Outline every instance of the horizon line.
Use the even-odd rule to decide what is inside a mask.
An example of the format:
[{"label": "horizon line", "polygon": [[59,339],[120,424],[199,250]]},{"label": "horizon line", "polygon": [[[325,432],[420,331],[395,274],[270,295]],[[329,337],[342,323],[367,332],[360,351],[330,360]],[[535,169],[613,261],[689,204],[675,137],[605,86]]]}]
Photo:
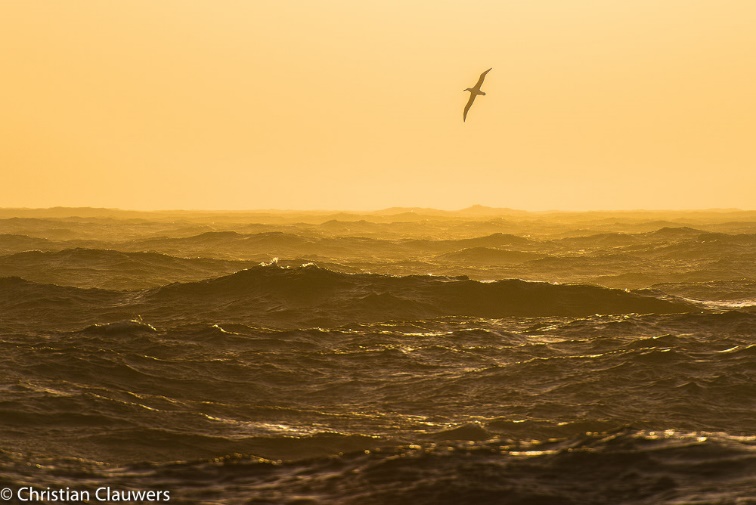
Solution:
[{"label": "horizon line", "polygon": [[644,208],[622,209],[601,208],[595,209],[554,209],[530,210],[505,207],[494,207],[478,204],[474,204],[470,206],[458,209],[446,209],[431,207],[407,206],[393,206],[374,209],[317,209],[271,208],[226,209],[196,208],[142,209],[111,207],[80,206],[22,207],[10,207],[0,206],[0,211],[48,211],[79,210],[140,213],[223,213],[231,214],[246,213],[272,213],[349,214],[400,213],[428,212],[453,214],[468,212],[516,213],[523,214],[574,213],[624,213],[643,212],[650,213],[657,212],[661,213],[690,212],[755,212],[756,208],[748,209],[733,207],[684,208]]}]

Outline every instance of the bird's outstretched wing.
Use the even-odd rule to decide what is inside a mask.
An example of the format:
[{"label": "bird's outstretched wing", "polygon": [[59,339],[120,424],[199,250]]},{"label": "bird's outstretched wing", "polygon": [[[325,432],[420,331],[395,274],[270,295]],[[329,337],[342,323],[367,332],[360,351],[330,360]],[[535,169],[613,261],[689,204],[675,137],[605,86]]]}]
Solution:
[{"label": "bird's outstretched wing", "polygon": [[493,69],[491,68],[489,68],[489,69],[483,72],[480,76],[475,86],[476,89],[480,89],[483,83],[487,73],[491,70]]},{"label": "bird's outstretched wing", "polygon": [[477,94],[470,92],[470,97],[464,109],[463,116],[463,123],[464,121],[465,123],[467,114],[475,99],[476,95]]}]

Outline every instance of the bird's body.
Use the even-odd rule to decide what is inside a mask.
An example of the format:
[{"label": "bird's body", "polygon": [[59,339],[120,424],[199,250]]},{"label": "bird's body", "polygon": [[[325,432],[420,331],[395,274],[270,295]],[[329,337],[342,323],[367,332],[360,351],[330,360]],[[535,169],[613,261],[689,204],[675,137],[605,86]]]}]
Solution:
[{"label": "bird's body", "polygon": [[492,68],[489,68],[480,75],[479,79],[474,87],[470,88],[466,88],[464,91],[470,91],[470,97],[464,109],[463,116],[463,122],[466,121],[467,114],[475,99],[479,95],[483,95],[487,94],[480,89],[482,85],[486,75]]}]

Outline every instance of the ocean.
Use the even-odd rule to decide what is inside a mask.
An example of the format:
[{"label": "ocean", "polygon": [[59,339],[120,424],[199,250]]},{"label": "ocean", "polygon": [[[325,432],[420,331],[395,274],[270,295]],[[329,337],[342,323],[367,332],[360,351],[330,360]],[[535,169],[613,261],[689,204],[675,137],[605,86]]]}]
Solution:
[{"label": "ocean", "polygon": [[727,212],[535,214],[477,208],[457,213],[412,209],[370,213],[134,213],[92,209],[0,210],[0,498],[12,503],[419,504],[756,504],[756,212]]}]

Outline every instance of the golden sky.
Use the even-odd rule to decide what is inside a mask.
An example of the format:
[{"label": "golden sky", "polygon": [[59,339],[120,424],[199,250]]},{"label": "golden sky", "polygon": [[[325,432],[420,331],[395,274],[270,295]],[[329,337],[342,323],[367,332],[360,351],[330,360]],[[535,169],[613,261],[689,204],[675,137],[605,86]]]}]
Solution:
[{"label": "golden sky", "polygon": [[[98,206],[137,209],[375,209],[393,206],[421,206],[451,209],[477,204],[530,210],[756,208],[756,1],[748,0],[374,0],[184,0],[72,1],[0,0],[0,207]],[[468,117],[463,124],[461,111],[480,72],[493,66]]]}]

